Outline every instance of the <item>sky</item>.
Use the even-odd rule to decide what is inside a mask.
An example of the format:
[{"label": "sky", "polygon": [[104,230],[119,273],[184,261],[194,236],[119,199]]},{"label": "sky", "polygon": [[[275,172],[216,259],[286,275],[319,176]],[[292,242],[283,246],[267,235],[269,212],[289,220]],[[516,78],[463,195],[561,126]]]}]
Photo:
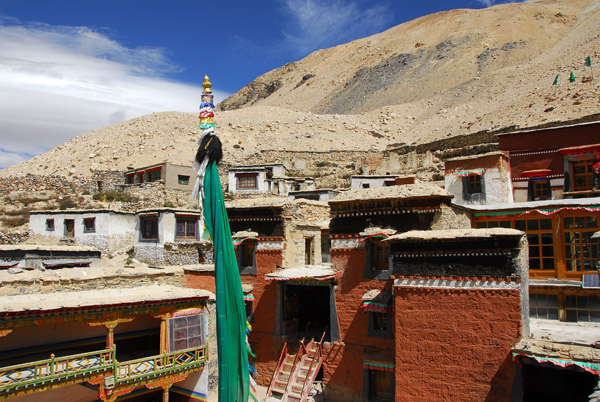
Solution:
[{"label": "sky", "polygon": [[458,8],[484,8],[511,0],[259,0],[220,0],[208,2],[188,0],[0,0],[0,169],[15,164],[51,149],[92,130],[154,112],[169,111],[196,112],[200,101],[202,77],[210,76],[217,102],[234,93],[259,76],[288,62],[299,60],[315,51],[369,36],[418,17],[440,11]]}]

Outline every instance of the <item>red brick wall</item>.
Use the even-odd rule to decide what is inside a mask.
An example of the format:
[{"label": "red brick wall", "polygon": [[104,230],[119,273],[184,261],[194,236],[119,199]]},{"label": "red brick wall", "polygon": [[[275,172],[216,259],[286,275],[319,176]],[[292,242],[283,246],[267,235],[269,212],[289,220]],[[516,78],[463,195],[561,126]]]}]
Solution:
[{"label": "red brick wall", "polygon": [[398,287],[395,291],[395,333],[397,345],[396,354],[395,383],[396,400],[407,401],[509,401],[516,364],[510,358],[511,349],[521,337],[520,294],[518,290],[443,289]]}]

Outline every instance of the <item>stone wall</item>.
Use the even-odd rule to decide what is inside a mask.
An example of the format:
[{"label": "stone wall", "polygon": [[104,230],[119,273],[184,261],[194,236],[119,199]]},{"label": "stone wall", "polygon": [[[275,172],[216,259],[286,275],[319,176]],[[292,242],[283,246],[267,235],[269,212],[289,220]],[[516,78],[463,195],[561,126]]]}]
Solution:
[{"label": "stone wall", "polygon": [[30,231],[20,232],[6,232],[0,231],[0,244],[16,244],[24,242],[29,239],[30,235]]},{"label": "stone wall", "polygon": [[46,277],[42,278],[27,278],[21,279],[17,276],[12,280],[4,280],[0,289],[0,296],[42,293],[49,293],[69,291],[80,291],[87,290],[121,288],[155,285],[169,285],[181,287],[185,286],[184,276],[182,271],[167,271],[169,272],[158,271],[141,275],[135,273],[135,270],[130,273],[126,267],[114,274],[101,276],[91,279],[89,277],[77,278]]}]

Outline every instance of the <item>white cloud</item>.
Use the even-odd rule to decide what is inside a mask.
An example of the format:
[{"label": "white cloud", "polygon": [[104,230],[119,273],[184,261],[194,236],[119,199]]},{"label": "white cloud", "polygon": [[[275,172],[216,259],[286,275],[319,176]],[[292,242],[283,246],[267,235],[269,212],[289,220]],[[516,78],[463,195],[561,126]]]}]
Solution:
[{"label": "white cloud", "polygon": [[[0,169],[61,144],[78,135],[94,129],[153,112],[168,111],[196,112],[200,101],[201,87],[169,81],[160,75],[178,71],[179,67],[170,62],[163,48],[127,48],[103,34],[85,27],[59,27],[40,24],[23,25],[0,20],[0,145]],[[215,92],[215,101],[221,101],[227,94]]]},{"label": "white cloud", "polygon": [[490,7],[494,5],[500,4],[515,3],[529,1],[527,0],[476,0],[477,2],[481,4],[485,7]]},{"label": "white cloud", "polygon": [[283,32],[285,39],[285,45],[295,49],[298,54],[305,54],[314,50],[346,42],[380,32],[391,20],[391,15],[388,4],[381,4],[366,8],[361,7],[357,0],[284,0],[284,12],[288,15],[290,25],[288,29]]}]

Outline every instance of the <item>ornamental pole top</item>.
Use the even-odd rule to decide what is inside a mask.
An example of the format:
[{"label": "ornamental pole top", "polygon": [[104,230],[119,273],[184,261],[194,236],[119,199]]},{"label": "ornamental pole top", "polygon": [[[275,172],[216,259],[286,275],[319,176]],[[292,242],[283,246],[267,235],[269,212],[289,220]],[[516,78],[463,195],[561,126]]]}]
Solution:
[{"label": "ornamental pole top", "polygon": [[203,93],[209,94],[207,93],[212,93],[211,86],[212,88],[212,83],[210,83],[209,79],[210,78],[206,75],[205,74],[204,81],[202,84],[203,89],[204,87]]}]

